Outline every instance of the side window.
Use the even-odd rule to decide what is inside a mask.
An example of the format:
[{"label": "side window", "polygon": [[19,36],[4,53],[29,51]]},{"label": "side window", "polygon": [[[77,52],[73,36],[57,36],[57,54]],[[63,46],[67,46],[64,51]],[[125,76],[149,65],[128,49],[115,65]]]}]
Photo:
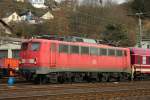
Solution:
[{"label": "side window", "polygon": [[81,47],[81,54],[89,54],[89,47]]},{"label": "side window", "polygon": [[148,57],[148,64],[150,64],[150,57]]},{"label": "side window", "polygon": [[115,50],[113,49],[108,49],[108,55],[111,56],[115,56]]},{"label": "side window", "polygon": [[8,50],[0,50],[0,58],[8,58]]},{"label": "side window", "polygon": [[68,53],[69,52],[68,47],[69,49],[68,45],[62,44],[60,44],[59,47],[59,52],[64,53]]},{"label": "side window", "polygon": [[50,46],[50,50],[52,51],[56,51],[56,44],[55,43],[51,43]]},{"label": "side window", "polygon": [[70,46],[70,52],[74,54],[79,54],[79,46]]},{"label": "side window", "polygon": [[92,47],[90,47],[90,54],[93,55],[97,55],[98,57],[98,48]]},{"label": "side window", "polygon": [[103,48],[100,48],[99,52],[101,52],[99,54],[103,56],[107,56],[107,49]]},{"label": "side window", "polygon": [[20,50],[12,50],[12,57],[15,58],[19,58],[19,54]]},{"label": "side window", "polygon": [[40,48],[40,43],[38,42],[32,42],[31,45],[31,50],[34,51],[38,51]]},{"label": "side window", "polygon": [[142,64],[146,64],[146,56],[143,56],[142,59]]},{"label": "side window", "polygon": [[137,64],[141,64],[141,57],[139,56],[137,56]]},{"label": "side window", "polygon": [[123,56],[123,51],[121,50],[116,50],[116,56]]}]

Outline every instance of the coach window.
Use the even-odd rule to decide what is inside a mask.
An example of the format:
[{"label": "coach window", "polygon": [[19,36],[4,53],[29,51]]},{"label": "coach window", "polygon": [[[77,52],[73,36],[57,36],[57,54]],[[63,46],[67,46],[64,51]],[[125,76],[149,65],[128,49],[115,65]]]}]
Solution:
[{"label": "coach window", "polygon": [[89,47],[81,47],[81,54],[89,54]]},{"label": "coach window", "polygon": [[108,49],[108,55],[111,56],[115,56],[115,50],[111,49]]},{"label": "coach window", "polygon": [[31,50],[34,51],[38,51],[40,47],[40,43],[38,42],[32,42],[31,45]]},{"label": "coach window", "polygon": [[59,52],[64,53],[68,53],[69,52],[68,47],[69,49],[68,45],[62,44],[60,44],[59,47]]},{"label": "coach window", "polygon": [[90,47],[90,55],[97,55],[98,57],[98,48],[92,47]]},{"label": "coach window", "polygon": [[70,52],[74,54],[79,54],[79,46],[70,46]]},{"label": "coach window", "polygon": [[150,57],[148,57],[148,64],[150,64]]},{"label": "coach window", "polygon": [[107,49],[102,48],[101,47],[99,51],[101,52],[99,54],[103,56],[107,56]]},{"label": "coach window", "polygon": [[123,54],[122,50],[116,50],[116,56],[123,56]]}]

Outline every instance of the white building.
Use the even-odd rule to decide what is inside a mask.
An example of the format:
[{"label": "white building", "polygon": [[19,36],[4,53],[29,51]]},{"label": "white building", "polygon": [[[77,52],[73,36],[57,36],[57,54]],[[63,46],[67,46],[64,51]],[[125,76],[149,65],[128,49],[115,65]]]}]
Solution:
[{"label": "white building", "polygon": [[48,10],[48,12],[44,14],[41,18],[47,20],[54,19],[54,17]]},{"label": "white building", "polygon": [[33,7],[38,8],[47,8],[47,6],[45,6],[45,0],[29,0],[29,1],[32,5]]},{"label": "white building", "polygon": [[13,22],[20,22],[21,21],[21,17],[15,12],[9,14],[6,14],[4,18],[1,19],[6,23]]}]

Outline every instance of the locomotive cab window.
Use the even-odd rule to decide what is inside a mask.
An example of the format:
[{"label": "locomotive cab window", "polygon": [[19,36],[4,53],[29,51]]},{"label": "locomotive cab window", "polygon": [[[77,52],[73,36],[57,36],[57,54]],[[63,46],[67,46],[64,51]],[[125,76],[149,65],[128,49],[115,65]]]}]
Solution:
[{"label": "locomotive cab window", "polygon": [[81,47],[81,54],[87,54],[88,56],[89,52],[89,47]]},{"label": "locomotive cab window", "polygon": [[115,50],[111,49],[108,49],[108,55],[111,56],[115,56]]},{"label": "locomotive cab window", "polygon": [[100,50],[100,53],[99,54],[103,56],[107,56],[107,49],[103,48],[100,48],[99,52]]},{"label": "locomotive cab window", "polygon": [[40,48],[40,43],[38,42],[32,42],[31,45],[31,50],[34,51],[38,51]]},{"label": "locomotive cab window", "polygon": [[70,53],[77,54],[79,54],[79,46],[70,46]]},{"label": "locomotive cab window", "polygon": [[90,55],[98,55],[98,48],[92,47],[90,47]]},{"label": "locomotive cab window", "polygon": [[69,52],[68,47],[69,49],[68,45],[62,44],[60,44],[59,47],[59,52],[64,53],[68,53]]},{"label": "locomotive cab window", "polygon": [[22,43],[21,48],[21,50],[27,50],[28,48],[28,43]]}]

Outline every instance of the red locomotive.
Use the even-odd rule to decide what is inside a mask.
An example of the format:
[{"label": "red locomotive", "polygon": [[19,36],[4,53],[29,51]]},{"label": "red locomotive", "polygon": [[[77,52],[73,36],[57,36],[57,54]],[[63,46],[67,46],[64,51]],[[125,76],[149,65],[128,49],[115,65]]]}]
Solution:
[{"label": "red locomotive", "polygon": [[109,81],[114,80],[116,81],[133,79],[136,74],[137,76],[137,72],[144,73],[149,73],[150,71],[150,67],[146,64],[149,64],[148,58],[145,63],[146,56],[145,56],[144,57],[139,59],[143,59],[143,64],[145,65],[138,65],[137,62],[137,55],[139,54],[140,56],[144,55],[148,55],[150,54],[150,50],[144,51],[147,53],[143,53],[142,54],[143,50],[136,51],[133,47],[132,49],[128,48],[114,47],[106,45],[90,43],[80,42],[70,42],[54,40],[42,39],[32,39],[30,40],[22,43],[22,47],[20,55],[21,60],[20,69],[21,73],[29,80],[33,80],[36,82],[48,82],[46,81],[55,82],[59,82],[61,83],[66,82],[97,81]]},{"label": "red locomotive", "polygon": [[140,76],[142,77],[146,75],[146,76],[150,74],[150,49],[135,48],[130,48],[131,54],[131,62],[133,70],[135,75],[134,74],[135,77]]}]

